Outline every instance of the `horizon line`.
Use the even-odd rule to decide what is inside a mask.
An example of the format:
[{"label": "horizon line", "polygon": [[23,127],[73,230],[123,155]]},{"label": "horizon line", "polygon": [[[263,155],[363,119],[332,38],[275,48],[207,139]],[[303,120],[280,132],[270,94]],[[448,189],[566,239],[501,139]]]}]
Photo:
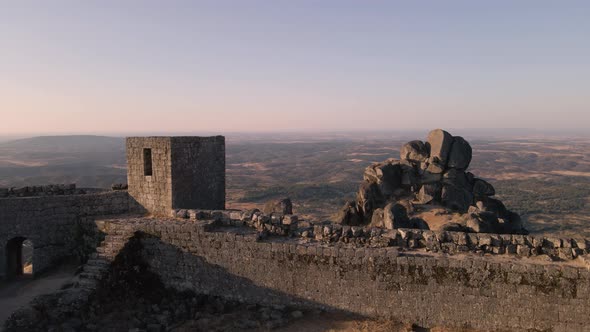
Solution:
[{"label": "horizon line", "polygon": [[[349,129],[327,130],[311,129],[277,130],[245,131],[220,131],[206,130],[184,131],[128,131],[124,132],[118,131],[72,132],[28,132],[4,134],[0,134],[0,137],[18,139],[38,137],[56,137],[79,136],[116,137],[139,136],[174,136],[227,135],[231,136],[236,135],[278,135],[282,136],[287,135],[308,134],[312,133],[321,135],[338,134],[342,135],[347,134],[396,134],[413,133],[419,131],[428,132],[436,128],[404,128],[402,129]],[[508,132],[511,134],[517,134],[517,131],[524,131],[529,134],[533,133],[538,134],[574,134],[576,135],[585,134],[590,136],[590,128],[535,128],[531,127],[509,128],[453,128],[447,127],[442,129],[451,132],[462,132],[477,136],[477,131],[481,131],[482,135],[496,134],[503,132]]]}]

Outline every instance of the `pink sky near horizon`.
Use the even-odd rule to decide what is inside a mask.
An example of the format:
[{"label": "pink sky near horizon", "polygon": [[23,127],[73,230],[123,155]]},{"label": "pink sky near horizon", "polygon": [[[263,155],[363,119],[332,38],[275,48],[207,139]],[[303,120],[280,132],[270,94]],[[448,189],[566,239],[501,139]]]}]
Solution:
[{"label": "pink sky near horizon", "polygon": [[443,6],[432,0],[427,7],[395,1],[365,4],[361,1],[292,2],[254,0],[247,5],[236,1],[165,2],[73,2],[63,0],[52,3],[24,2],[0,5],[0,93],[0,135],[82,133],[161,132],[253,132],[420,129],[427,128],[536,128],[559,129],[590,128],[590,42],[589,4],[579,0],[561,6],[549,1],[497,1],[493,5],[454,0]]}]

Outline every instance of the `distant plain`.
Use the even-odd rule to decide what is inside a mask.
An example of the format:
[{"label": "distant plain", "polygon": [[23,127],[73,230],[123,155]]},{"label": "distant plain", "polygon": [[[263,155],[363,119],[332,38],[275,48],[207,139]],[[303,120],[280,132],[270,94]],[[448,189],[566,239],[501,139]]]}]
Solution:
[{"label": "distant plain", "polygon": [[[293,200],[296,213],[312,220],[327,220],[339,209],[346,199],[352,198],[360,183],[364,168],[373,162],[399,157],[399,147],[408,140],[425,138],[425,131],[398,133],[365,133],[301,134],[227,135],[227,208],[261,207],[266,201],[287,196]],[[497,195],[509,208],[522,214],[530,231],[536,234],[550,233],[565,237],[583,236],[590,237],[590,136],[577,135],[573,137],[555,135],[545,136],[537,134],[521,135],[466,135],[474,150],[473,160],[469,170],[477,176],[490,181],[496,188]],[[109,187],[114,183],[126,182],[124,138],[97,136],[53,136],[4,141],[0,140],[0,187],[49,184],[54,183],[77,183],[79,187]]]}]

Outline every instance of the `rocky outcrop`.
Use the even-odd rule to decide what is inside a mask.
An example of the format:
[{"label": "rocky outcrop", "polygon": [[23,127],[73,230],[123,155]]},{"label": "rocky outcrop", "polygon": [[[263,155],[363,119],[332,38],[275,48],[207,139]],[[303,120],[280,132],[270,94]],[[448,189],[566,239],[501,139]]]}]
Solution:
[{"label": "rocky outcrop", "polygon": [[[508,210],[501,201],[493,198],[496,192],[493,186],[488,182],[467,171],[472,159],[472,147],[464,138],[452,135],[444,130],[438,129],[429,132],[427,142],[416,140],[404,144],[400,151],[400,159],[391,159],[370,165],[365,169],[362,182],[354,202],[348,202],[337,216],[336,221],[344,225],[368,225],[390,229],[398,228],[447,229],[460,229],[464,231],[488,233],[526,233],[519,215]],[[430,220],[423,215],[432,207],[442,208],[446,217],[444,222]]]},{"label": "rocky outcrop", "polygon": [[429,157],[428,148],[422,141],[416,140],[407,143],[403,145],[399,155],[401,159],[409,160],[417,162],[423,162]]}]

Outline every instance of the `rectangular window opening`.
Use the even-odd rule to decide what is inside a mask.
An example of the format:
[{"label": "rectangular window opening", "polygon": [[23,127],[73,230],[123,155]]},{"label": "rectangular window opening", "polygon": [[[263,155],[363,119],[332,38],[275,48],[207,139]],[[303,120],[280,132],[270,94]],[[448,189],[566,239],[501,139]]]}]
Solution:
[{"label": "rectangular window opening", "polygon": [[149,148],[144,148],[143,151],[144,171],[144,176],[152,176],[152,150]]}]

